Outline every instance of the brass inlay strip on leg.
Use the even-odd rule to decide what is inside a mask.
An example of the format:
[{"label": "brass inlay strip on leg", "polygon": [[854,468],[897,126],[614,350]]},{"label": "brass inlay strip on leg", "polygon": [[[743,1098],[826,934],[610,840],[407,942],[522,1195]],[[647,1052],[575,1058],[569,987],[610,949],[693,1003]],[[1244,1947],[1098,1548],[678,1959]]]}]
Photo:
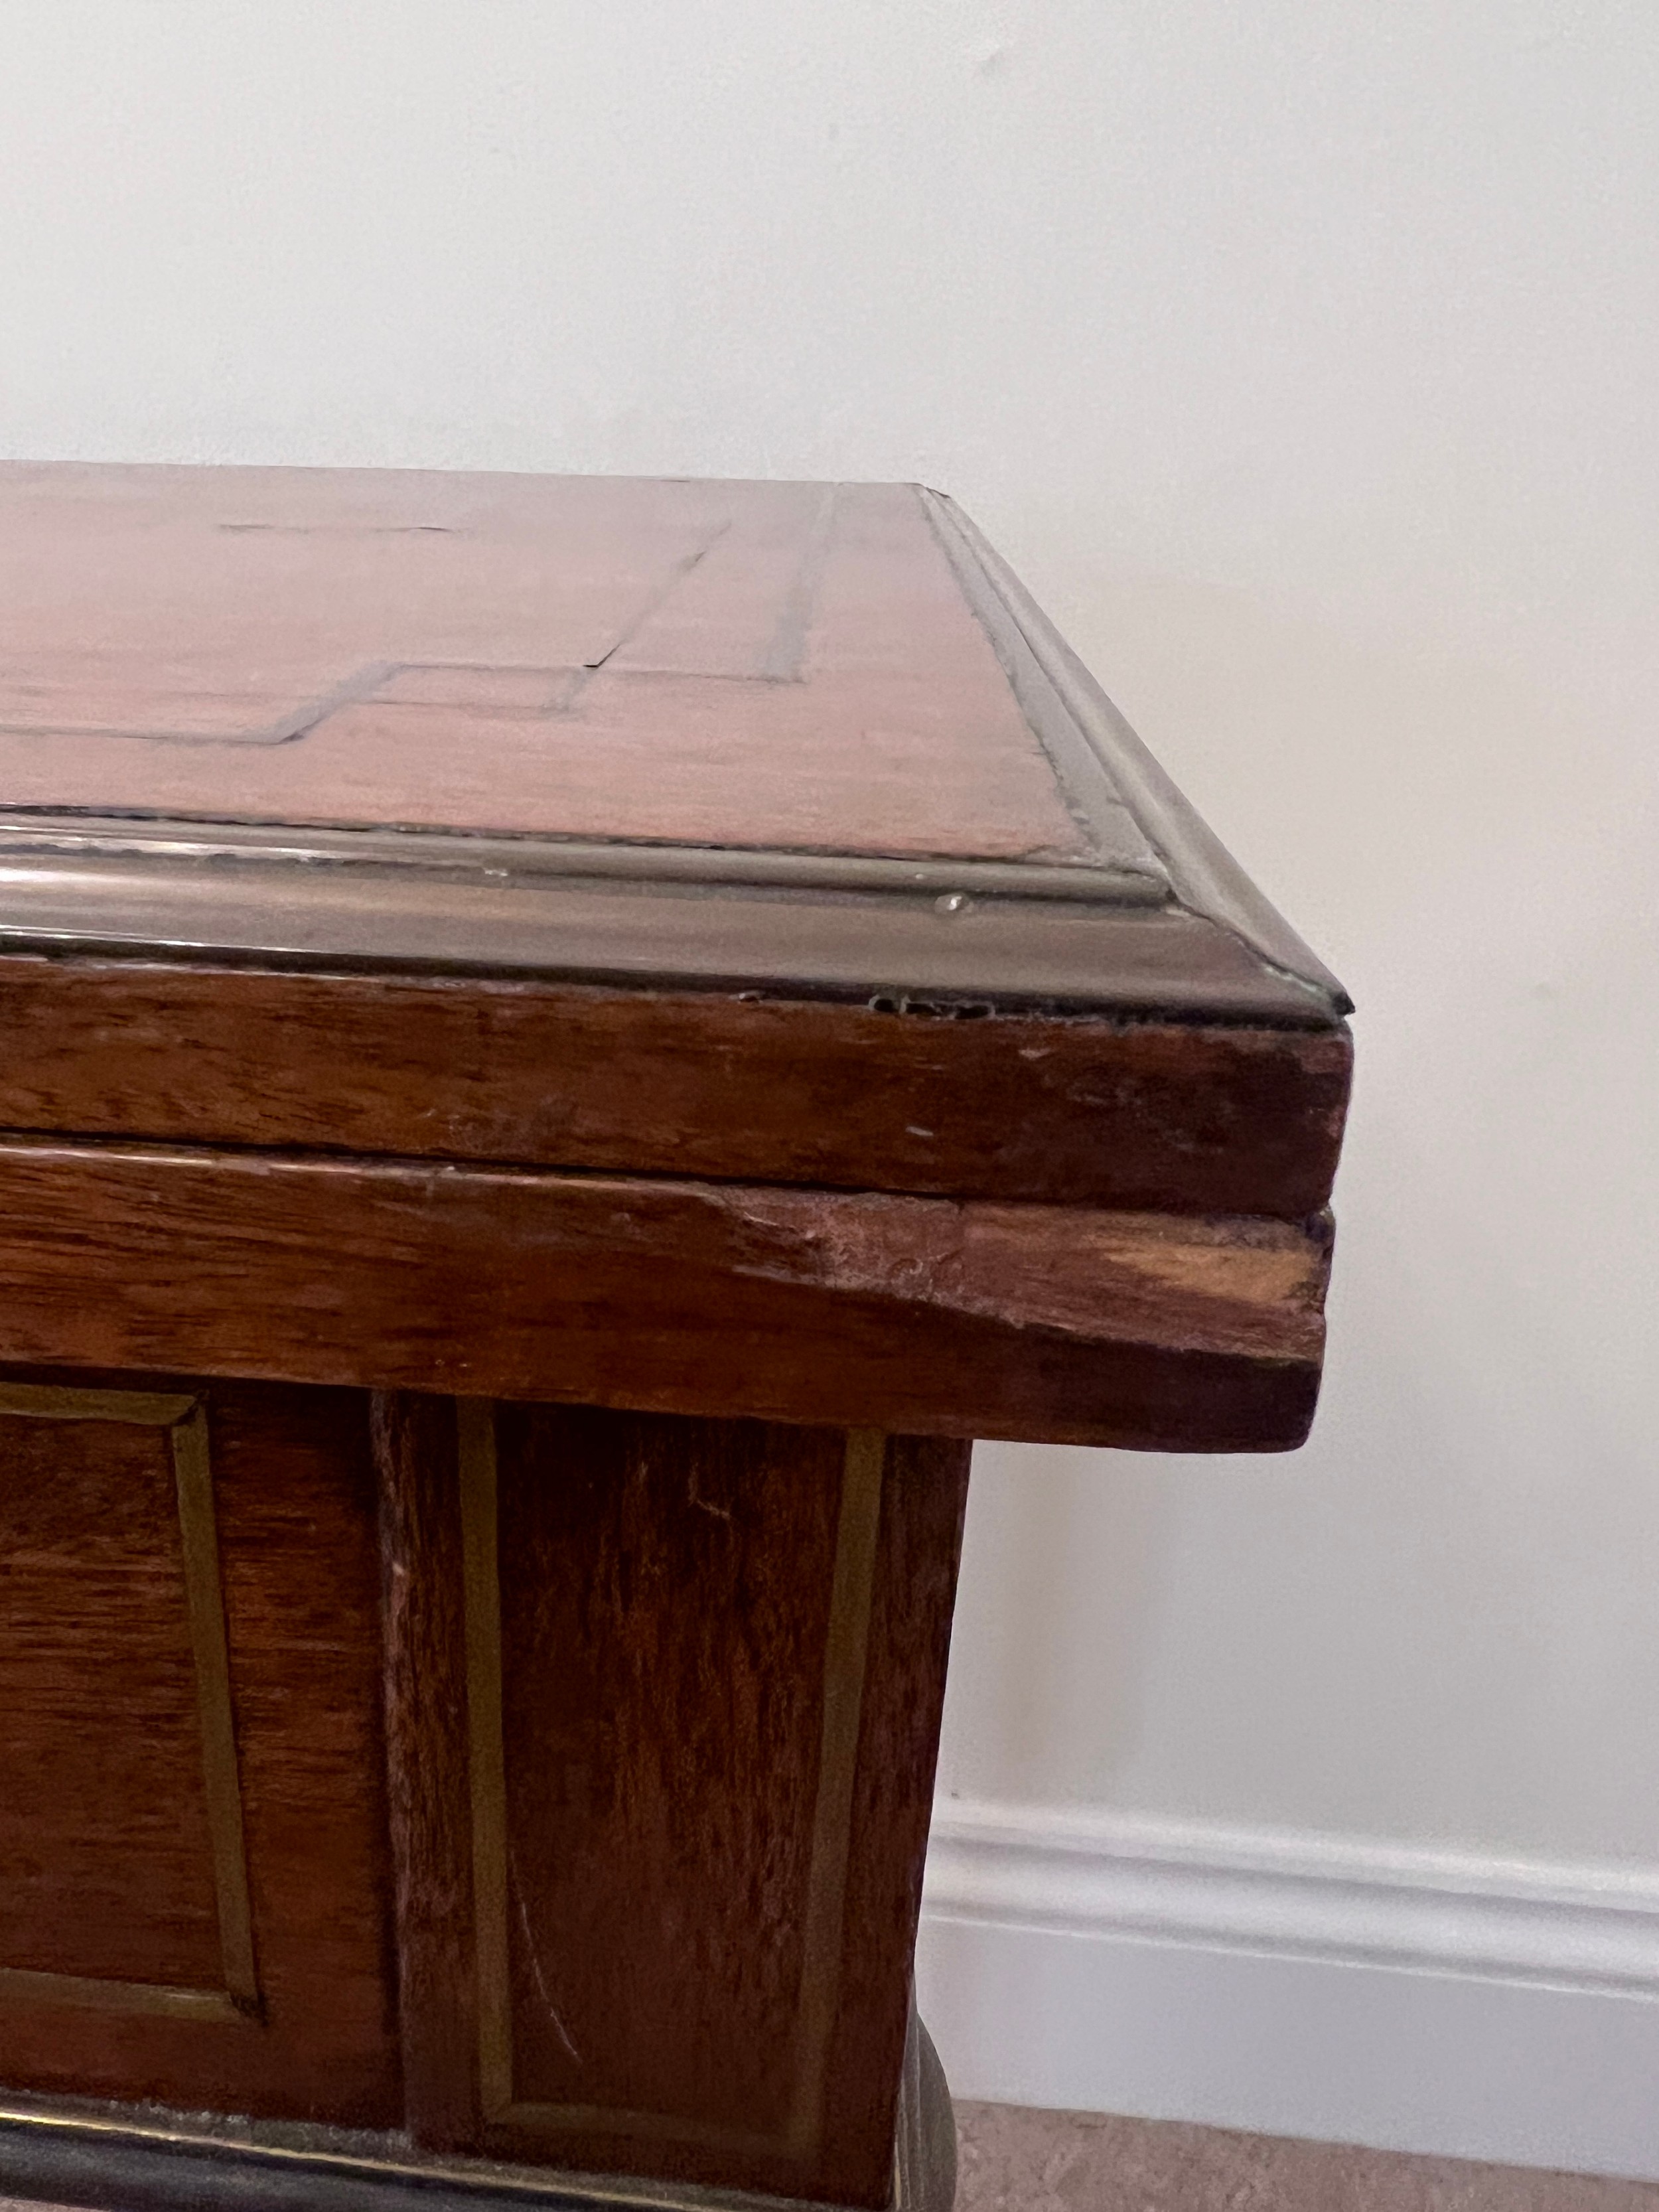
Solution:
[{"label": "brass inlay strip on leg", "polygon": [[495,1407],[491,1401],[460,1400],[456,1405],[462,1502],[464,1600],[481,2102],[485,2118],[499,2118],[512,2104],[514,2072],[509,1966],[507,1831]]},{"label": "brass inlay strip on leg", "polygon": [[457,1413],[461,1492],[481,2103],[486,2121],[532,2134],[617,2133],[680,2141],[717,2148],[809,2157],[819,2140],[838,2000],[847,1879],[887,1442],[878,1431],[851,1431],[846,1441],[824,1660],[820,1758],[803,1919],[802,1966],[793,2037],[794,2072],[788,2117],[780,2134],[743,2130],[661,2112],[515,2100],[509,1954],[507,1825],[495,1408],[488,1401],[458,1401]]},{"label": "brass inlay strip on leg", "polygon": [[182,1572],[201,1736],[204,1786],[224,1988],[211,1990],[0,1966],[0,1995],[88,2009],[227,2021],[246,2019],[259,2003],[206,1410],[201,1400],[186,1394],[0,1382],[0,1416],[69,1421],[106,1421],[168,1431],[179,1520]]},{"label": "brass inlay strip on leg", "polygon": [[185,1589],[203,1747],[203,1767],[225,1984],[238,2006],[252,2010],[259,2003],[232,1698],[205,1406],[198,1402],[171,1431]]},{"label": "brass inlay strip on leg", "polygon": [[886,1442],[880,1431],[858,1430],[847,1437],[825,1657],[820,1760],[807,1890],[799,2002],[795,2027],[795,2076],[787,2137],[791,2151],[805,2157],[818,2143],[839,1995],[847,1875],[854,1819],[854,1798],[880,1521]]}]

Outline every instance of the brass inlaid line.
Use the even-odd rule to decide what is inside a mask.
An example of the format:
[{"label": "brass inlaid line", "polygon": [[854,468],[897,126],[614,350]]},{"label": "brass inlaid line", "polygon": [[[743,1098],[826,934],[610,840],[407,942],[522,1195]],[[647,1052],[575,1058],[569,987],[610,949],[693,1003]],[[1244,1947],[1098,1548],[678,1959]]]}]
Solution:
[{"label": "brass inlaid line", "polygon": [[511,1983],[508,1869],[499,1566],[498,1473],[494,1403],[465,1399],[456,1403],[463,1534],[463,1567],[477,1978],[480,2103],[486,2121],[532,2132],[620,2131],[695,2141],[714,2148],[754,2148],[761,2137],[659,2114],[515,2100]]},{"label": "brass inlaid line", "polygon": [[729,516],[717,524],[700,544],[673,563],[665,577],[654,586],[603,650],[573,670],[548,711],[560,715],[574,713],[591,681],[617,657],[623,654],[665,606],[681,585],[732,526]]},{"label": "brass inlaid line", "polygon": [[495,1407],[490,1401],[459,1400],[456,1407],[463,1530],[463,1572],[481,2103],[486,2119],[501,2118],[513,2102],[514,2065],[509,1961],[507,1834]]},{"label": "brass inlaid line", "polygon": [[191,1395],[9,1382],[0,1382],[0,1413],[27,1418],[72,1421],[97,1420],[148,1426],[172,1427],[187,1418],[198,1401]]},{"label": "brass inlaid line", "polygon": [[181,1566],[201,1735],[203,1778],[224,1987],[212,1990],[0,1966],[0,1994],[91,2009],[220,2021],[246,2020],[259,2004],[206,1407],[191,1394],[0,1382],[0,1416],[67,1421],[103,1421],[167,1430],[179,1520]]},{"label": "brass inlaid line", "polygon": [[854,1788],[879,1531],[887,1439],[878,1431],[851,1431],[846,1440],[824,1656],[820,1754],[803,1919],[801,1973],[793,2037],[794,2069],[789,2112],[781,2132],[745,2130],[660,2112],[515,2100],[511,1998],[507,1816],[499,1568],[498,1476],[493,1402],[463,1399],[456,1403],[463,1532],[463,1571],[481,2101],[486,2121],[533,2134],[623,2134],[684,2142],[714,2148],[809,2156],[819,2139],[838,1998]]},{"label": "brass inlaid line", "polygon": [[702,2148],[748,2154],[775,2153],[784,2145],[776,2135],[674,2113],[617,2106],[551,2104],[517,2100],[491,2116],[495,2124],[532,2136],[617,2135],[692,2145]]},{"label": "brass inlaid line", "polygon": [[827,2076],[839,1996],[847,1879],[854,1815],[854,1795],[867,1660],[887,1442],[881,1431],[854,1429],[847,1436],[824,1668],[821,1748],[805,1921],[799,2005],[795,2027],[795,2079],[787,2136],[788,2148],[803,2157],[816,2147],[821,2132]]},{"label": "brass inlaid line", "polygon": [[228,1990],[198,1989],[179,1985],[126,1981],[15,1967],[0,1967],[0,1996],[49,2005],[65,2005],[82,2010],[233,2022],[245,2019],[245,2011]]},{"label": "brass inlaid line", "polygon": [[804,538],[801,556],[793,578],[784,596],[772,635],[763,655],[758,672],[764,680],[798,683],[801,680],[811,617],[823,580],[841,488],[834,484],[823,491]]},{"label": "brass inlaid line", "polygon": [[194,1661],[203,1750],[203,1770],[226,1989],[239,2005],[252,2009],[258,1999],[241,1801],[205,1406],[198,1403],[171,1431],[190,1635]]}]

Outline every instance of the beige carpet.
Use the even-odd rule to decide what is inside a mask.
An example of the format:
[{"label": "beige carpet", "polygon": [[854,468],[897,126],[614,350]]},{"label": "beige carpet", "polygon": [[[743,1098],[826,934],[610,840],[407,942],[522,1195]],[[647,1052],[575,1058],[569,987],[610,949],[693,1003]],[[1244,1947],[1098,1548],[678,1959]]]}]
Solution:
[{"label": "beige carpet", "polygon": [[957,2108],[961,2167],[956,2212],[1659,2212],[1659,2185],[1585,2178],[1326,2146],[1185,2125],[959,2103]]},{"label": "beige carpet", "polygon": [[[1659,2212],[1659,2185],[1583,2178],[1325,2146],[1185,2125],[963,2103],[957,2106],[961,2166],[956,2212]],[[0,2200],[0,2212],[52,2212],[52,2209]]]}]

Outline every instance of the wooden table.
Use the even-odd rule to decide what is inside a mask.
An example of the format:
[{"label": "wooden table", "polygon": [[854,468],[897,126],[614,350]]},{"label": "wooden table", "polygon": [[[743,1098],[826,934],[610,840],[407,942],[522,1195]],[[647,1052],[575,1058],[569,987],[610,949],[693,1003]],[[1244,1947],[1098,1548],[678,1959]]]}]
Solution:
[{"label": "wooden table", "polygon": [[942,2080],[911,2010],[912,1956],[971,1437],[1223,1450],[1293,1448],[1312,1418],[1349,1047],[1344,994],[1199,823],[1012,575],[948,501],[913,488],[23,465],[0,471],[0,2190],[114,2205],[424,2206],[546,2199],[641,2208],[769,2195],[945,2212],[952,2142]]}]

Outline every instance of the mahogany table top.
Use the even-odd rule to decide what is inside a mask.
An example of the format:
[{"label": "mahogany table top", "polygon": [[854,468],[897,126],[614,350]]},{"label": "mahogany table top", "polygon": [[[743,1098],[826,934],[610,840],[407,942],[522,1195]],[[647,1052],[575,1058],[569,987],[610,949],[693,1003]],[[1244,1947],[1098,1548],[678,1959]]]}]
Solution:
[{"label": "mahogany table top", "polygon": [[1214,845],[1013,580],[947,500],[915,487],[345,471],[9,465],[0,478],[0,936],[671,981],[750,981],[845,996],[884,988],[1012,1001],[1155,1006],[1323,1027],[1346,1009],[1337,986]]}]

